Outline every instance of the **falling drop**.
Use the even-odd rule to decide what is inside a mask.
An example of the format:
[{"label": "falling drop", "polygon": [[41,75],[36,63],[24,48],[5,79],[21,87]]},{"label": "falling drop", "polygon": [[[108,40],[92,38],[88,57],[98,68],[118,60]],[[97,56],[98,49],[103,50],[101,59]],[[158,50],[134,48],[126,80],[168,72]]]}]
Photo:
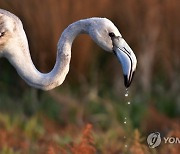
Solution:
[{"label": "falling drop", "polygon": [[126,89],[125,97],[128,97],[128,89]]},{"label": "falling drop", "polygon": [[[132,102],[128,101],[129,97],[128,99],[129,94],[128,87],[125,92],[125,95],[126,99],[125,97],[126,101],[126,106],[127,104],[130,105],[131,103]],[[127,129],[128,123],[127,118],[128,117],[124,116],[124,121],[123,122],[126,129]],[[128,137],[124,136],[124,143],[127,143],[127,138]],[[126,148],[128,148],[128,145],[126,144],[123,146]],[[128,108],[131,106],[127,106]]]},{"label": "falling drop", "polygon": [[131,103],[132,102],[128,101],[127,104],[130,105]]},{"label": "falling drop", "polygon": [[128,93],[125,93],[125,97],[128,97]]}]

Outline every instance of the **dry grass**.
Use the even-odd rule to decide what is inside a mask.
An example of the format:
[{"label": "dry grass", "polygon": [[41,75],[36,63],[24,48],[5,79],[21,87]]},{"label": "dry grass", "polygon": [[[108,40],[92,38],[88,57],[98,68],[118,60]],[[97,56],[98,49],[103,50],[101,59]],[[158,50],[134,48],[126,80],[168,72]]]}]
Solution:
[{"label": "dry grass", "polygon": [[[63,127],[58,124],[50,119],[43,119],[42,127],[46,130],[44,133],[34,138],[33,136],[27,136],[27,133],[20,127],[16,125],[12,126],[12,130],[6,130],[4,123],[0,121],[1,126],[4,125],[0,130],[0,151],[5,153],[10,150],[13,153],[35,153],[58,154],[71,154],[69,153],[76,154],[95,154],[99,152],[104,154],[109,153],[115,154],[118,153],[143,154],[148,154],[152,153],[165,154],[167,153],[178,154],[179,150],[179,144],[161,144],[158,148],[154,149],[150,149],[147,145],[146,141],[146,137],[140,134],[139,130],[134,130],[133,134],[127,138],[129,143],[126,143],[123,139],[123,135],[116,131],[118,127],[111,128],[111,133],[114,132],[114,135],[110,137],[108,132],[99,133],[98,131],[94,129],[92,124],[88,124],[83,127],[85,128],[77,128],[77,126],[70,125],[65,127]],[[178,129],[172,128],[167,134],[167,136],[171,136],[180,137],[179,127]],[[66,137],[70,135],[70,140],[65,143]],[[33,126],[35,127],[31,130],[33,135],[37,126]],[[100,136],[104,140],[103,142],[100,142]],[[125,148],[124,144],[128,144],[128,148]],[[31,119],[35,119],[39,117],[34,117]],[[106,139],[108,144],[104,142]],[[22,121],[19,121],[19,125]]]},{"label": "dry grass", "polygon": [[147,145],[143,144],[142,143],[140,134],[138,130],[135,130],[134,133],[134,137],[133,142],[130,148],[130,152],[133,154],[150,154],[149,147],[148,149]]},{"label": "dry grass", "polygon": [[[173,78],[177,77],[177,72],[179,69],[179,54],[180,44],[179,40],[180,30],[179,31],[180,22],[178,19],[178,7],[180,3],[178,0],[167,1],[155,0],[139,1],[135,0],[119,1],[114,6],[114,2],[101,0],[97,1],[95,0],[89,1],[77,0],[75,4],[73,1],[53,0],[47,0],[40,4],[40,2],[35,0],[22,1],[20,0],[8,1],[2,0],[0,3],[1,7],[6,9],[16,14],[23,20],[24,26],[28,36],[33,60],[40,70],[44,71],[48,71],[53,67],[56,54],[56,44],[61,33],[67,25],[79,19],[95,16],[105,16],[114,21],[121,31],[124,37],[134,50],[138,57],[139,67],[137,75],[141,82],[137,83],[142,86],[145,91],[151,90],[151,83],[154,76],[156,75],[157,69],[161,69],[163,73],[167,73],[166,80],[175,89],[176,82]],[[98,53],[90,51],[96,47],[88,37],[79,37],[73,46],[73,56],[72,58],[70,75],[74,77],[74,80],[79,78],[81,80],[82,76],[86,76],[89,70],[89,66],[93,66],[93,59],[97,59]],[[120,68],[116,69],[112,67],[116,75]],[[80,54],[82,58],[78,58]],[[95,3],[97,7],[94,7]]]},{"label": "dry grass", "polygon": [[[170,118],[153,108],[149,107],[148,113],[144,118],[140,128],[144,134],[139,130],[130,130],[135,133],[129,137],[128,145],[128,149],[124,148],[125,142],[123,139],[124,132],[121,123],[117,122],[117,116],[114,108],[119,107],[117,104],[113,104],[111,99],[114,95],[109,94],[113,91],[119,98],[119,82],[121,82],[119,73],[120,65],[118,66],[116,60],[110,56],[97,51],[99,49],[88,36],[82,36],[77,39],[73,45],[73,49],[70,73],[67,78],[70,84],[72,79],[80,81],[81,87],[76,87],[73,94],[65,95],[58,92],[51,91],[50,94],[57,102],[61,102],[64,110],[60,113],[66,123],[62,126],[56,121],[46,118],[46,116],[36,116],[27,120],[18,119],[12,124],[10,115],[0,115],[0,147],[1,153],[41,153],[54,154],[59,153],[63,154],[96,153],[114,154],[119,153],[146,154],[152,153],[154,154],[179,153],[180,150],[178,145],[164,145],[154,150],[149,149],[146,143],[146,133],[156,130],[162,131],[165,135],[169,136],[173,135],[179,137],[179,118]],[[42,2],[35,0],[12,0],[14,1],[0,0],[0,7],[6,9],[20,17],[23,22],[25,30],[27,34],[34,63],[43,72],[49,71],[54,65],[56,54],[56,45],[60,35],[67,25],[79,19],[95,16],[108,17],[115,23],[120,30],[123,36],[134,50],[138,58],[138,67],[134,83],[135,95],[144,95],[145,91],[149,94],[152,89],[163,97],[163,101],[170,96],[174,98],[170,103],[179,103],[180,79],[180,39],[179,0],[145,0],[120,0],[116,1],[100,0],[93,0],[89,1],[79,0],[74,1],[70,0],[45,0]],[[98,114],[98,121],[95,115],[84,118],[88,105],[84,103],[93,101],[100,102],[95,104],[104,107],[107,112],[102,114]],[[112,119],[111,125],[108,130],[100,129],[96,124],[104,119]],[[69,112],[68,108],[73,108],[77,113],[75,114],[76,124],[69,123]],[[111,81],[113,86],[110,88],[103,80],[105,76],[107,80]],[[157,97],[153,96],[148,102],[155,101],[153,104],[159,103]],[[101,100],[101,96],[104,91],[109,95]],[[75,95],[78,88],[81,89],[81,95]],[[85,125],[89,119],[95,123]],[[137,98],[137,102],[148,103],[145,101]],[[12,86],[11,82],[7,84],[5,89],[11,89],[7,86]],[[106,84],[107,91],[102,88]],[[2,73],[8,73],[3,68]],[[19,94],[16,99],[20,97],[23,96]],[[43,124],[39,124],[39,118]],[[8,92],[7,96],[11,98]],[[7,81],[15,80],[13,79]]]},{"label": "dry grass", "polygon": [[96,152],[96,148],[94,146],[94,140],[92,134],[92,126],[93,125],[90,124],[86,125],[86,126],[82,134],[83,134],[81,140],[79,144],[73,146],[71,150],[73,154],[95,154]]}]

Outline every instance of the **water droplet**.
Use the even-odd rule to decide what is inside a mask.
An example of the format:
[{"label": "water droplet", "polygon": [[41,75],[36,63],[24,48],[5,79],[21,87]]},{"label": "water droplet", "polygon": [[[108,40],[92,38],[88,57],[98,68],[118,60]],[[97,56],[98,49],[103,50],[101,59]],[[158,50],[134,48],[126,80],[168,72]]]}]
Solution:
[{"label": "water droplet", "polygon": [[128,101],[127,104],[130,105],[131,103],[132,102]]},{"label": "water droplet", "polygon": [[126,89],[125,97],[128,97],[128,89]]},{"label": "water droplet", "polygon": [[128,122],[124,121],[124,125],[125,124]]},{"label": "water droplet", "polygon": [[125,145],[125,148],[129,147],[127,146],[129,145]]},{"label": "water droplet", "polygon": [[127,119],[126,116],[125,119]]}]

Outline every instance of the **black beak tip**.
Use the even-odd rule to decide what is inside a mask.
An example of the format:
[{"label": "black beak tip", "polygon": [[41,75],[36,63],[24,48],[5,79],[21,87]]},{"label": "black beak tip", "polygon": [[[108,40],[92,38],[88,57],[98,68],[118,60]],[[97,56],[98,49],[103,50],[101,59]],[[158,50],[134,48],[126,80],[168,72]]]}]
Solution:
[{"label": "black beak tip", "polygon": [[134,71],[131,78],[127,78],[129,77],[126,75],[124,75],[124,84],[127,89],[131,84],[132,80],[134,76],[135,71]]},{"label": "black beak tip", "polygon": [[131,84],[131,80],[128,79],[127,75],[124,75],[124,84],[127,89],[130,85]]}]

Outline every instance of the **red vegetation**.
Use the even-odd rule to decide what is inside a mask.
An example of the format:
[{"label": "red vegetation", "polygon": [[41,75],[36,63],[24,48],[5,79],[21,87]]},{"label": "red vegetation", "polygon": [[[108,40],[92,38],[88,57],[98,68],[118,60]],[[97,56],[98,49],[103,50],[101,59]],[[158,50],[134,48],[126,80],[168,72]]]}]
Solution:
[{"label": "red vegetation", "polygon": [[[92,132],[97,136],[97,132],[93,132],[93,126],[91,124],[87,124],[81,133],[81,128],[77,128],[77,126],[73,125],[67,126],[63,128],[58,124],[49,119],[43,121],[43,126],[45,130],[45,133],[34,140],[31,135],[30,137],[26,135],[26,132],[19,127],[15,127],[11,130],[6,129],[3,127],[0,128],[0,150],[2,153],[2,150],[8,148],[15,152],[17,151],[21,153],[27,153],[33,150],[35,153],[50,154],[95,154],[98,150],[104,154],[109,154],[110,152],[115,153],[124,153],[128,152],[131,154],[149,154],[153,152],[147,145],[146,140],[146,136],[142,136],[138,130],[135,130],[132,135],[128,137],[128,144],[127,148],[124,148],[125,143],[122,139],[124,134],[119,133],[108,141],[109,144],[101,144],[101,148],[97,147],[98,141],[93,136]],[[158,154],[168,154],[170,153],[174,154],[178,154],[180,148],[179,144],[162,144],[157,148],[153,150],[157,150]],[[180,133],[179,128],[173,128],[168,132],[166,136],[171,136],[180,137]],[[56,139],[52,136],[56,136],[59,139],[65,140],[64,134],[71,137],[70,141],[66,143],[65,142],[61,143]],[[109,136],[104,131],[104,137]],[[116,132],[116,128],[112,131]],[[1,126],[4,124],[0,122]],[[153,123],[153,119],[151,122]]]},{"label": "red vegetation", "polygon": [[149,154],[150,153],[147,146],[141,143],[141,141],[140,134],[138,130],[135,130],[134,135],[134,139],[132,144],[130,148],[130,152],[133,154]]},{"label": "red vegetation", "polygon": [[[122,34],[137,55],[139,64],[136,75],[137,79],[134,86],[136,93],[141,91],[151,93],[151,88],[156,88],[155,92],[159,92],[164,98],[171,91],[172,94],[177,93],[172,97],[177,97],[176,101],[178,105],[179,97],[179,85],[180,79],[179,75],[180,65],[180,31],[179,8],[180,0],[119,0],[114,1],[102,0],[94,0],[88,1],[82,0],[70,1],[58,0],[46,0],[42,2],[35,0],[0,0],[0,7],[16,14],[23,22],[24,28],[27,34],[31,51],[32,58],[36,66],[42,71],[49,71],[54,65],[56,54],[56,45],[61,32],[71,23],[77,20],[94,16],[100,16],[110,18],[120,30]],[[42,126],[45,133],[35,136],[35,140],[32,135],[36,129],[36,125],[31,127],[30,135],[27,135],[24,129],[19,126],[12,126],[5,127],[5,122],[0,120],[0,152],[9,147],[14,152],[27,153],[31,151],[42,154],[67,154],[71,153],[76,154],[94,154],[98,151],[103,154],[112,154],[128,152],[131,154],[147,154],[151,153],[166,154],[179,154],[180,148],[178,144],[169,145],[165,144],[160,146],[152,152],[148,147],[146,143],[146,136],[141,135],[137,129],[130,141],[128,147],[124,150],[124,143],[122,134],[116,132],[114,128],[110,127],[112,133],[110,142],[105,131],[101,130],[102,139],[106,138],[106,141],[98,141],[93,137],[92,132],[98,129],[95,124],[87,124],[82,132],[80,125],[69,123],[67,111],[62,111],[61,114],[66,123],[62,126],[55,120],[40,117],[36,118],[42,120]],[[88,91],[90,87],[86,87],[86,83],[85,74],[94,80],[92,85],[100,87],[98,83],[100,78],[105,76],[109,77],[117,89],[107,89],[115,91],[119,94],[119,75],[120,65],[117,67],[115,58],[110,60],[109,64],[105,64],[104,60],[97,50],[91,51],[97,47],[89,38],[82,36],[73,43],[72,61],[68,78],[72,77],[73,81],[78,78],[83,84],[81,84],[83,91]],[[161,131],[167,136],[175,136],[180,138],[180,129],[179,118],[170,118],[151,107],[147,115],[141,124],[141,128],[145,134],[151,131]],[[78,102],[82,102],[87,99],[86,95],[76,101],[70,94],[67,100],[62,94],[52,92],[51,90],[50,95],[58,102],[66,104],[68,109],[70,107],[78,108],[77,113],[77,119],[81,119],[81,108],[84,108]],[[11,81],[6,86],[6,88],[2,87],[2,90],[12,87]],[[60,143],[65,140],[67,134],[70,139],[66,142]],[[92,69],[94,72],[95,76],[90,76]],[[153,84],[153,80],[158,82],[157,86]],[[108,105],[106,109],[111,110],[111,106]],[[116,126],[121,127],[119,121]],[[102,64],[108,67],[101,68]],[[107,101],[104,105],[111,103]],[[95,134],[99,137],[101,134]],[[3,74],[7,70],[3,70]],[[100,144],[99,148],[96,144]],[[8,96],[11,97],[11,92]],[[175,104],[175,101],[170,102]],[[117,115],[113,113],[111,115]]]},{"label": "red vegetation", "polygon": [[94,140],[92,136],[92,126],[91,124],[87,124],[84,130],[82,135],[81,142],[79,144],[75,144],[72,148],[72,153],[75,154],[95,154],[96,152],[96,150],[94,146]]},{"label": "red vegetation", "polygon": [[47,153],[48,154],[55,154],[59,153],[63,154],[67,154],[67,151],[69,151],[73,154],[94,154],[96,153],[96,149],[94,145],[94,140],[92,134],[92,126],[91,124],[87,124],[84,129],[82,133],[82,135],[81,139],[79,143],[75,143],[74,141],[73,146],[69,145],[68,145],[64,148],[61,147],[57,145],[57,143],[50,142],[48,146]]}]

